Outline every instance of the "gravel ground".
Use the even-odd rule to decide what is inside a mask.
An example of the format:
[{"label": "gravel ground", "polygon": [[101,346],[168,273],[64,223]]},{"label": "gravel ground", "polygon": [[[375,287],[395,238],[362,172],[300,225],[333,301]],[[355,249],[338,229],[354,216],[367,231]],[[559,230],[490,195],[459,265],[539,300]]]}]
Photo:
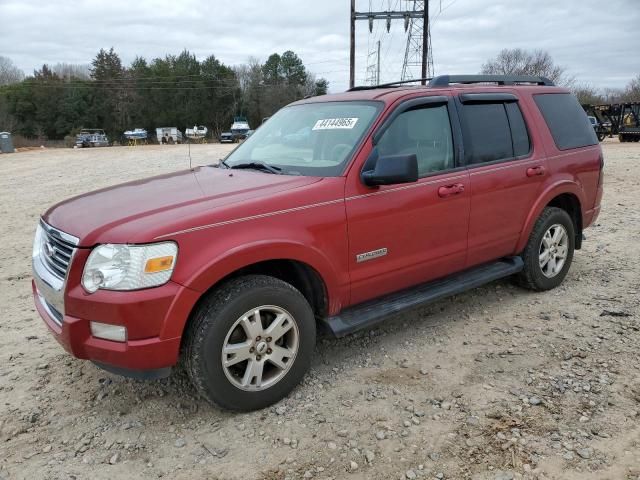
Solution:
[{"label": "gravel ground", "polygon": [[[607,140],[604,144],[606,163],[606,191],[601,214],[560,289],[544,293],[529,293],[503,280],[390,320],[384,326],[338,340],[321,338],[310,373],[290,397],[269,409],[242,415],[220,411],[199,400],[183,375],[156,382],[140,382],[113,376],[67,355],[51,337],[33,307],[30,289],[30,253],[32,237],[39,214],[50,204],[79,193],[127,180],[185,168],[188,163],[186,146],[34,151],[0,156],[0,306],[0,479],[204,478],[219,479],[498,479],[640,479],[640,195],[640,145]],[[213,161],[229,149],[219,145],[197,145],[191,148],[194,165]]]}]

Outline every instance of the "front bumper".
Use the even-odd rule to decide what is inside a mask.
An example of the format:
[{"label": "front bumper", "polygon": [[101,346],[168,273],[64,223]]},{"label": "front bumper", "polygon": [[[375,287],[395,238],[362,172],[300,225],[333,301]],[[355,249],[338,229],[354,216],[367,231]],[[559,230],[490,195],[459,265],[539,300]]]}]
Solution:
[{"label": "front bumper", "polygon": [[[49,329],[63,348],[77,358],[90,360],[108,370],[137,377],[158,377],[169,373],[169,368],[177,363],[183,330],[192,309],[201,294],[171,281],[161,286],[133,291],[113,291],[99,290],[89,295],[81,286],[82,271],[91,249],[75,247],[78,240],[43,223],[42,227],[57,237],[64,238],[73,250],[68,264],[63,270],[64,276],[54,273],[41,251],[34,249],[32,289],[36,308]],[[121,326],[126,328],[126,341],[120,342],[94,337],[91,332],[91,322]],[[49,237],[42,242],[50,242]]]},{"label": "front bumper", "polygon": [[[99,291],[92,294],[86,293],[78,283],[66,291],[63,313],[50,306],[38,289],[38,282],[34,278],[32,285],[34,300],[38,312],[55,338],[67,352],[77,358],[90,360],[108,371],[137,378],[157,378],[167,375],[178,360],[183,330],[192,308],[199,298],[199,293],[175,283],[171,282],[159,287],[136,291]],[[124,343],[92,337],[90,327],[90,321],[119,325],[127,327],[128,338]],[[69,279],[75,279],[75,273],[72,268]]]}]

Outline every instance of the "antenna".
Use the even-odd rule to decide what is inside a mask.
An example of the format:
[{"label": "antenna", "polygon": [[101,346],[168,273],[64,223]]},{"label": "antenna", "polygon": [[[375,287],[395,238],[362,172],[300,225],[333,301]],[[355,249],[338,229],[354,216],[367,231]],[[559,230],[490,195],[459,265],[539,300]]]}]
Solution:
[{"label": "antenna", "polygon": [[187,143],[188,145],[188,149],[189,165],[189,169],[192,170],[192,158],[190,152],[190,147],[191,139],[188,139]]}]

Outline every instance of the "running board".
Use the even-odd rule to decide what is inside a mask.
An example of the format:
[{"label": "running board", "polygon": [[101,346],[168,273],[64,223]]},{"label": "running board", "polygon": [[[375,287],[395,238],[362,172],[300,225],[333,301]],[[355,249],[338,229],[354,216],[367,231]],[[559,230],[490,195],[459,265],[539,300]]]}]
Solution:
[{"label": "running board", "polygon": [[437,300],[475,288],[495,280],[520,272],[523,268],[523,261],[519,256],[505,258],[496,262],[482,265],[450,276],[391,294],[347,308],[337,315],[325,318],[322,322],[335,337],[341,337],[354,332],[360,329],[372,326],[395,314],[431,303]]}]

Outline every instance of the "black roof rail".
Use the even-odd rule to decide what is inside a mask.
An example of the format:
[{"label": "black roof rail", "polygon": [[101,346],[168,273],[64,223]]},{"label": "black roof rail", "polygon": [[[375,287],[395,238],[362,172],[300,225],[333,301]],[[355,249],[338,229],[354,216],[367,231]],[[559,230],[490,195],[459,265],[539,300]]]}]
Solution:
[{"label": "black roof rail", "polygon": [[499,85],[514,85],[524,83],[534,84],[544,86],[556,86],[549,78],[539,76],[517,75],[442,75],[433,78],[429,83],[429,87],[437,87],[448,86],[453,83],[464,84],[487,83],[495,83]]},{"label": "black roof rail", "polygon": [[397,87],[395,86],[406,84],[425,81],[426,82],[433,80],[430,76],[429,78],[419,78],[408,80],[399,81],[386,83],[385,84],[371,85],[356,86],[351,88],[347,90],[348,92],[353,91],[369,90],[373,89],[384,88]]}]

